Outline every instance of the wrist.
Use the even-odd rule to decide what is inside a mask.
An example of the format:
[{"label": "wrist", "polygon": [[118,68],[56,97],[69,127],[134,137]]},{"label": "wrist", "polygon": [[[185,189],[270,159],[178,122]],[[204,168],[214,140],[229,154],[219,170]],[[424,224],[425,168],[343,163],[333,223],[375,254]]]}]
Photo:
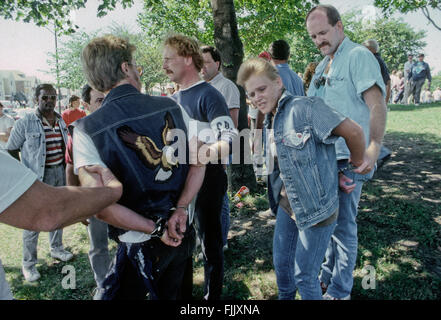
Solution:
[{"label": "wrist", "polygon": [[166,224],[167,220],[163,218],[159,218],[155,221],[156,220],[152,220],[154,223],[154,228],[152,232],[150,234],[151,237],[156,237],[161,238],[164,233],[166,228]]},{"label": "wrist", "polygon": [[187,215],[188,215],[188,206],[182,205],[178,205],[174,208],[171,209],[175,211],[179,209],[180,209],[184,210]]}]

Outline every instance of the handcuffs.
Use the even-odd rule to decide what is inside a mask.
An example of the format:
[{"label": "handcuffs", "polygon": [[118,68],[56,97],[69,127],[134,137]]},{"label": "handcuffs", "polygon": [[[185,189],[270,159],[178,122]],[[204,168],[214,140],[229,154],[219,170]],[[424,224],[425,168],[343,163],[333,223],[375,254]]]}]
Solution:
[{"label": "handcuffs", "polygon": [[[151,237],[156,237],[161,238],[167,228],[166,223],[167,223],[167,219],[160,217],[159,216],[156,220],[152,219],[155,223],[155,228],[150,234]],[[180,208],[184,209],[187,215],[188,215],[188,208],[185,206],[178,206],[170,209],[170,211],[174,211]]]}]

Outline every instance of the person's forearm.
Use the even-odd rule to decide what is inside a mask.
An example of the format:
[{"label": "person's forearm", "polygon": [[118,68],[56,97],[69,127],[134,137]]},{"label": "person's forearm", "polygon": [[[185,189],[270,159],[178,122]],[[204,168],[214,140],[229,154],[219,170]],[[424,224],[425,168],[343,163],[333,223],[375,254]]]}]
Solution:
[{"label": "person's forearm", "polygon": [[66,167],[65,171],[66,175],[66,185],[71,186],[79,186],[80,184],[78,176],[74,174],[74,168],[72,164],[68,163],[66,163]]},{"label": "person's forearm", "polygon": [[236,129],[237,127],[238,129],[238,122],[239,112],[239,108],[232,108],[234,109],[229,109],[230,115],[232,119]]},{"label": "person's forearm", "polygon": [[341,122],[332,132],[334,135],[343,137],[350,152],[351,160],[354,165],[358,167],[362,164],[364,159],[365,145],[365,137],[361,126],[352,120],[347,118]]},{"label": "person's forearm", "polygon": [[183,190],[181,194],[177,203],[177,207],[187,207],[199,191],[199,190],[202,185],[204,179],[206,166],[190,166],[190,167]]},{"label": "person's forearm", "polygon": [[121,195],[121,191],[114,188],[106,187],[89,188],[71,187],[53,187],[36,180],[33,185],[18,199],[0,215],[0,222],[19,228],[36,231],[52,231],[83,220],[97,213],[118,200]]},{"label": "person's forearm", "polygon": [[353,130],[352,133],[345,137],[346,144],[348,148],[350,151],[351,157],[351,161],[355,166],[359,166],[363,163],[365,148],[366,148],[365,143],[365,139],[364,134],[361,128],[360,126],[358,130]]},{"label": "person's forearm", "polygon": [[144,217],[140,215],[128,208],[119,204],[113,204],[96,214],[97,218],[109,224],[122,229],[142,232],[150,234],[155,228],[155,223],[151,220]]},{"label": "person's forearm", "polygon": [[6,143],[8,141],[9,135],[7,132],[0,132],[0,141],[2,141]]},{"label": "person's forearm", "polygon": [[[216,162],[220,159],[223,159],[229,156],[230,152],[230,145],[227,141],[223,140],[220,140],[215,143],[208,146],[208,152],[205,153],[207,158],[208,162]],[[201,161],[205,164],[207,162]],[[204,155],[203,153],[202,156]]]},{"label": "person's forearm", "polygon": [[377,158],[380,151],[383,138],[385,133],[386,117],[387,117],[386,110],[384,103],[376,103],[371,110],[370,125],[370,131],[369,144],[367,147],[368,151],[375,152]]},{"label": "person's forearm", "polygon": [[373,157],[378,157],[380,150],[385,131],[387,112],[385,101],[380,89],[376,86],[371,87],[371,88],[364,92],[363,96],[366,103],[370,110],[370,124],[369,122],[370,129],[369,144],[366,148]]}]

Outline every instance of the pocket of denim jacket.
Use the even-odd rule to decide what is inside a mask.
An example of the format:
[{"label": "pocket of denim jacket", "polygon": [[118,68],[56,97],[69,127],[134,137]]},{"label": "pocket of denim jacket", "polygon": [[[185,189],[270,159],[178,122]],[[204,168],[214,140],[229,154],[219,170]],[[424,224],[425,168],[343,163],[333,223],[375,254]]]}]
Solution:
[{"label": "pocket of denim jacket", "polygon": [[31,133],[26,133],[25,137],[27,142],[28,142],[28,145],[35,148],[39,146],[40,139],[41,133],[37,132],[29,132]]},{"label": "pocket of denim jacket", "polygon": [[302,133],[298,132],[291,132],[287,134],[282,137],[282,142],[284,145],[298,149],[303,149],[306,143],[309,139],[311,135],[309,131],[310,130],[304,130]]}]

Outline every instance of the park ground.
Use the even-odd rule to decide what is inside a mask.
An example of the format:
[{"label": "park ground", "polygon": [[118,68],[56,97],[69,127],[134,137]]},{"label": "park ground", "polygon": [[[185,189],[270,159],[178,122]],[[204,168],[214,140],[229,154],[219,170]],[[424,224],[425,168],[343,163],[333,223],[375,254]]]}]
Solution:
[{"label": "park ground", "polygon": [[[358,218],[359,248],[356,268],[354,272],[354,286],[351,299],[362,300],[441,300],[441,103],[416,106],[390,105],[386,135],[383,143],[392,150],[391,159],[375,173],[374,178],[365,185],[360,204]],[[231,201],[231,225],[229,237],[229,248],[225,253],[225,276],[224,299],[243,300],[277,300],[277,287],[272,262],[272,241],[275,218],[268,209],[267,196],[263,193],[246,196],[243,200],[244,206],[239,209]],[[37,265],[42,277],[37,283],[26,283],[21,273],[22,241],[20,230],[0,224],[0,255],[15,298],[24,300],[57,299],[90,300],[95,285],[87,254],[89,248],[86,228],[79,223],[64,229],[64,243],[66,248],[74,253],[75,257],[72,261],[65,263],[50,258],[47,233],[42,233],[39,242],[39,261]],[[195,263],[194,285],[194,295],[197,300],[202,299],[203,266],[200,260]],[[114,254],[116,245],[111,241],[111,249]]]}]

